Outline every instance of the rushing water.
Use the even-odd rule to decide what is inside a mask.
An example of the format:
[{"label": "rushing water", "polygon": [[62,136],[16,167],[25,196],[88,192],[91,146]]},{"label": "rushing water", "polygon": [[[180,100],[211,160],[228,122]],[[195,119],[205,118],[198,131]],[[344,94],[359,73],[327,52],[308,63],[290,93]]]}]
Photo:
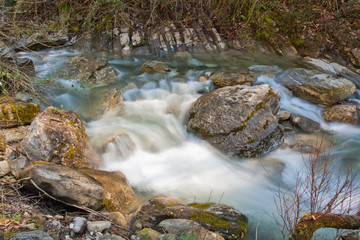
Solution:
[{"label": "rushing water", "polygon": [[[274,151],[262,159],[230,159],[219,152],[204,141],[193,136],[186,131],[186,113],[190,106],[200,95],[201,90],[210,86],[210,82],[201,83],[196,79],[207,72],[213,72],[248,67],[255,64],[276,65],[283,69],[302,65],[295,60],[279,58],[274,56],[266,57],[260,55],[200,56],[196,59],[177,58],[163,59],[173,70],[167,74],[144,74],[139,71],[142,64],[148,58],[117,58],[109,55],[110,63],[119,73],[118,83],[106,87],[91,89],[81,88],[77,81],[64,79],[61,69],[67,59],[81,53],[68,49],[39,52],[35,55],[23,55],[33,59],[39,77],[56,79],[59,88],[53,90],[54,99],[53,104],[60,108],[71,109],[77,112],[83,119],[92,144],[99,150],[102,158],[101,168],[112,171],[119,170],[123,172],[144,202],[150,195],[161,194],[179,197],[189,202],[219,202],[233,206],[248,216],[250,232],[248,239],[254,239],[257,233],[258,239],[279,239],[279,230],[275,225],[271,215],[275,212],[274,193],[278,186],[285,183],[290,186],[294,186],[297,172],[303,170],[303,154],[285,148]],[[337,161],[346,167],[350,162],[354,168],[360,169],[360,127],[343,124],[327,124],[321,117],[321,108],[313,104],[295,97],[286,89],[273,81],[273,77],[259,76],[255,84],[268,83],[281,94],[281,108],[293,113],[300,114],[320,123],[323,128],[332,131],[337,143],[333,150],[337,157]],[[135,83],[138,88],[125,91],[123,108],[118,112],[107,115],[96,121],[91,112],[108,88],[124,88],[128,83]],[[358,91],[350,100],[356,104],[360,103]]]}]

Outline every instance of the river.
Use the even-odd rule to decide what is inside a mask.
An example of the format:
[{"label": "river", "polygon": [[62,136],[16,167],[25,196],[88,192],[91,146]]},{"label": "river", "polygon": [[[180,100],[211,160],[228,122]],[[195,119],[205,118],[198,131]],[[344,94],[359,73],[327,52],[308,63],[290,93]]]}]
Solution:
[{"label": "river", "polygon": [[[75,110],[82,118],[92,144],[97,147],[101,146],[102,169],[113,171],[120,170],[126,175],[130,184],[134,188],[143,203],[151,196],[161,194],[178,197],[188,202],[219,202],[233,206],[249,217],[249,239],[280,239],[279,230],[272,217],[275,212],[274,193],[279,186],[295,187],[297,173],[304,170],[303,160],[307,155],[285,148],[281,148],[259,159],[229,159],[204,141],[186,132],[186,113],[193,102],[201,96],[200,91],[210,86],[210,81],[199,83],[198,78],[208,72],[215,72],[259,65],[277,66],[283,70],[292,67],[301,67],[305,65],[299,60],[258,54],[237,54],[214,56],[198,56],[194,58],[177,57],[158,59],[169,64],[172,71],[166,74],[141,73],[139,68],[150,57],[124,58],[96,53],[106,57],[119,74],[118,82],[105,87],[88,89],[81,87],[76,79],[68,80],[63,78],[61,72],[62,67],[69,58],[81,53],[71,49],[39,51],[35,55],[21,54],[31,58],[35,63],[37,75],[44,78],[55,79],[58,87],[51,91],[51,103],[59,108]],[[293,96],[284,88],[273,81],[273,77],[259,76],[255,84],[268,83],[281,94],[281,108],[293,113],[300,114],[320,123],[323,129],[328,129],[332,134],[332,140],[335,144],[332,150],[339,166],[349,166],[350,162],[355,170],[360,170],[360,127],[343,124],[329,124],[323,121],[321,114],[322,108]],[[124,104],[122,110],[95,120],[91,114],[96,102],[103,97],[105,90],[116,87],[120,89],[134,82],[138,87],[124,92]],[[358,95],[351,98],[353,103],[360,103]],[[116,134],[120,135],[106,145],[107,140]]]}]

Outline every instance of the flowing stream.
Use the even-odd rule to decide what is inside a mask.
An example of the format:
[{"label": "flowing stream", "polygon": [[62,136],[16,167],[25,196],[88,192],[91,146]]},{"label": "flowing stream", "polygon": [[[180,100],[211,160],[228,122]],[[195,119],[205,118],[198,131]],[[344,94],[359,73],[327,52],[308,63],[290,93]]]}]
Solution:
[{"label": "flowing stream", "polygon": [[[286,184],[294,187],[297,172],[302,171],[304,154],[283,147],[260,159],[229,159],[204,141],[193,136],[186,131],[186,113],[193,102],[200,96],[199,92],[209,87],[211,82],[200,83],[198,78],[208,72],[214,72],[252,66],[256,64],[275,65],[284,70],[291,67],[302,67],[302,63],[296,60],[270,56],[266,57],[258,54],[218,56],[200,56],[196,58],[178,58],[160,59],[169,65],[173,71],[166,74],[142,74],[139,69],[148,58],[121,58],[114,56],[105,56],[120,75],[117,83],[106,87],[87,89],[81,87],[76,79],[66,81],[61,73],[62,66],[71,57],[81,53],[70,49],[41,51],[34,55],[22,55],[34,60],[38,76],[55,79],[60,87],[52,91],[54,97],[52,101],[56,107],[75,110],[83,119],[92,144],[100,151],[102,162],[101,168],[112,171],[119,170],[126,175],[130,184],[139,195],[140,200],[144,202],[151,196],[158,194],[180,197],[188,202],[219,202],[233,206],[249,217],[249,239],[280,239],[279,230],[276,226],[272,217],[275,212],[274,193],[279,185]],[[320,123],[323,129],[328,129],[333,132],[336,144],[332,150],[341,166],[347,166],[351,163],[355,169],[360,169],[360,127],[343,124],[327,124],[321,117],[321,108],[311,103],[292,96],[286,89],[273,81],[273,77],[259,76],[255,84],[268,83],[281,94],[281,108],[293,113],[300,114]],[[115,87],[120,89],[134,82],[138,88],[125,91],[123,108],[118,112],[106,115],[102,118],[97,120],[92,116],[94,107],[108,89]],[[350,100],[359,104],[358,93]]]}]

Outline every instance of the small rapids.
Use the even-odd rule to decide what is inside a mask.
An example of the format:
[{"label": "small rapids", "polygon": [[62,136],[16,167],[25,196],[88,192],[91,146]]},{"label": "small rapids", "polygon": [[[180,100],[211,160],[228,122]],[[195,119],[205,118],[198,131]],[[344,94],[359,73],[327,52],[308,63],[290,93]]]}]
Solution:
[{"label": "small rapids", "polygon": [[[63,64],[71,57],[81,53],[68,49],[39,52],[35,55],[23,55],[34,60],[38,77],[55,78],[59,88],[52,91],[55,96],[54,106],[75,110],[83,119],[92,144],[101,153],[102,163],[101,168],[112,171],[119,170],[125,174],[130,184],[145,202],[149,196],[160,194],[179,197],[188,202],[219,202],[233,206],[249,217],[249,239],[254,239],[256,234],[259,239],[280,239],[279,230],[273,219],[276,209],[274,201],[274,193],[278,187],[285,184],[291,187],[295,185],[297,172],[304,168],[303,160],[307,155],[285,148],[281,148],[261,158],[253,159],[229,159],[206,142],[193,136],[186,131],[187,112],[193,102],[200,96],[199,92],[212,86],[209,80],[204,83],[198,82],[198,78],[208,72],[231,70],[256,64],[275,65],[285,69],[298,64],[278,57],[245,56],[237,59],[231,58],[216,59],[209,56],[190,61],[186,59],[164,59],[173,70],[168,74],[157,74],[141,73],[139,69],[146,58],[131,58],[119,59],[110,56],[110,63],[119,74],[118,83],[105,87],[90,89],[82,88],[76,79],[68,80],[61,74]],[[351,165],[360,170],[360,128],[356,126],[326,123],[321,116],[322,108],[311,103],[293,96],[289,90],[274,82],[274,77],[259,76],[255,84],[268,83],[281,94],[281,108],[290,112],[302,115],[320,123],[322,128],[331,131],[336,144],[332,150],[341,166]],[[116,87],[121,89],[129,83],[135,83],[138,88],[125,91],[123,108],[118,112],[107,114],[103,118],[95,120],[89,114],[106,89]],[[360,103],[358,91],[350,100],[356,104]]]}]

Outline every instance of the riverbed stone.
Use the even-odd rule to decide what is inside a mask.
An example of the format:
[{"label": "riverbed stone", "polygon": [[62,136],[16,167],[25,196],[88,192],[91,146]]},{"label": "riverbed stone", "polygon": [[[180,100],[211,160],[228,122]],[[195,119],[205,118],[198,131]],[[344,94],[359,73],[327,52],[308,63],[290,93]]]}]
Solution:
[{"label": "riverbed stone", "polygon": [[136,196],[132,188],[127,184],[127,180],[124,174],[118,171],[112,172],[106,171],[87,168],[84,168],[80,171],[93,178],[102,184],[104,188],[104,199],[102,205],[107,211],[112,212],[119,212],[127,216],[137,211],[136,210],[140,207]]},{"label": "riverbed stone", "polygon": [[306,132],[315,132],[321,130],[321,127],[319,123],[311,119],[301,115],[297,114],[292,114],[290,120],[295,126]]},{"label": "riverbed stone", "polygon": [[111,226],[111,222],[109,221],[88,221],[87,224],[87,230],[90,232],[95,232],[93,231],[99,232],[103,232],[105,230],[110,228]]},{"label": "riverbed stone", "polygon": [[279,108],[280,97],[276,91],[272,89],[269,85],[265,84],[251,87],[242,85],[233,86],[220,88],[207,93],[197,99],[188,112],[189,120],[187,127],[188,131],[207,141],[224,153],[232,157],[252,157],[261,155],[269,152],[275,149],[282,144],[283,138],[283,129],[278,125],[278,121],[275,115]]},{"label": "riverbed stone", "polygon": [[284,121],[290,119],[291,115],[288,111],[283,110],[279,111],[276,115],[276,116],[279,120]]},{"label": "riverbed stone", "polygon": [[291,90],[297,97],[327,106],[331,106],[350,97],[356,90],[356,86],[350,81],[344,78],[336,77],[332,75],[320,72],[316,70],[309,70],[298,68],[289,69],[275,77],[275,81],[281,84]]},{"label": "riverbed stone", "polygon": [[247,68],[256,76],[264,75],[267,76],[271,77],[275,76],[283,71],[280,67],[276,66],[266,65],[253,65]]},{"label": "riverbed stone", "polygon": [[22,101],[14,98],[8,97],[0,97],[0,128],[9,128],[26,125],[30,125],[34,118],[39,114],[41,110],[39,105]]},{"label": "riverbed stone", "polygon": [[[45,191],[52,196],[56,198],[72,204],[97,210],[99,209],[104,199],[104,188],[101,183],[81,172],[75,169],[65,166],[42,161],[37,161],[30,164],[26,170],[21,174],[23,178],[29,177],[37,186]],[[32,183],[28,182],[27,186],[34,191],[39,191]]]},{"label": "riverbed stone", "polygon": [[194,221],[186,219],[168,219],[161,222],[160,222],[159,226],[163,228],[166,232],[171,234],[175,234],[180,237],[184,235],[190,236],[194,236],[193,240],[201,240],[205,239],[210,240],[224,240],[224,238],[220,235],[216,233],[210,231],[204,228],[198,223]]},{"label": "riverbed stone", "polygon": [[111,66],[105,58],[100,57],[91,55],[86,55],[82,54],[71,58],[66,62],[66,64],[69,70],[69,74],[70,78],[80,78],[82,86],[87,87],[97,87],[115,83],[117,80],[117,73],[115,69]]},{"label": "riverbed stone", "polygon": [[71,224],[72,228],[72,231],[73,229],[74,233],[78,234],[82,234],[87,228],[87,220],[85,218],[81,217],[76,217],[73,221],[72,226]]},{"label": "riverbed stone", "polygon": [[210,231],[219,233],[224,239],[244,239],[247,231],[247,217],[231,207],[223,204],[205,203],[194,203],[187,205],[176,199],[163,196],[157,196],[150,199],[147,203],[143,205],[141,209],[134,218],[132,228],[134,229],[136,224],[146,228],[151,228],[157,231],[161,232],[162,228],[158,225],[164,220],[169,219],[185,219],[192,220],[200,224],[204,228]]},{"label": "riverbed stone", "polygon": [[142,66],[140,70],[140,71],[144,73],[147,72],[164,73],[171,71],[171,70],[165,63],[158,61],[146,61]]},{"label": "riverbed stone", "polygon": [[226,72],[222,72],[214,73],[210,78],[213,82],[215,86],[220,87],[230,86],[241,85],[246,85],[250,86],[255,82],[255,78],[247,69],[244,69],[240,70]]},{"label": "riverbed stone", "polygon": [[341,105],[336,105],[329,108],[324,109],[322,112],[322,116],[326,122],[340,122],[354,125],[358,123],[359,117],[359,111],[357,105],[353,104],[345,104]]},{"label": "riverbed stone", "polygon": [[27,134],[24,139],[20,142],[20,147],[25,156],[31,161],[45,161],[64,165],[76,168],[85,167],[96,167],[99,163],[99,159],[97,155],[90,145],[88,137],[85,132],[85,128],[79,116],[74,112],[70,110],[62,110],[52,107],[48,107],[33,121]]},{"label": "riverbed stone", "polygon": [[161,234],[158,232],[150,228],[145,228],[141,230],[137,232],[136,231],[136,236],[140,238],[141,239],[157,240],[160,236]]}]

